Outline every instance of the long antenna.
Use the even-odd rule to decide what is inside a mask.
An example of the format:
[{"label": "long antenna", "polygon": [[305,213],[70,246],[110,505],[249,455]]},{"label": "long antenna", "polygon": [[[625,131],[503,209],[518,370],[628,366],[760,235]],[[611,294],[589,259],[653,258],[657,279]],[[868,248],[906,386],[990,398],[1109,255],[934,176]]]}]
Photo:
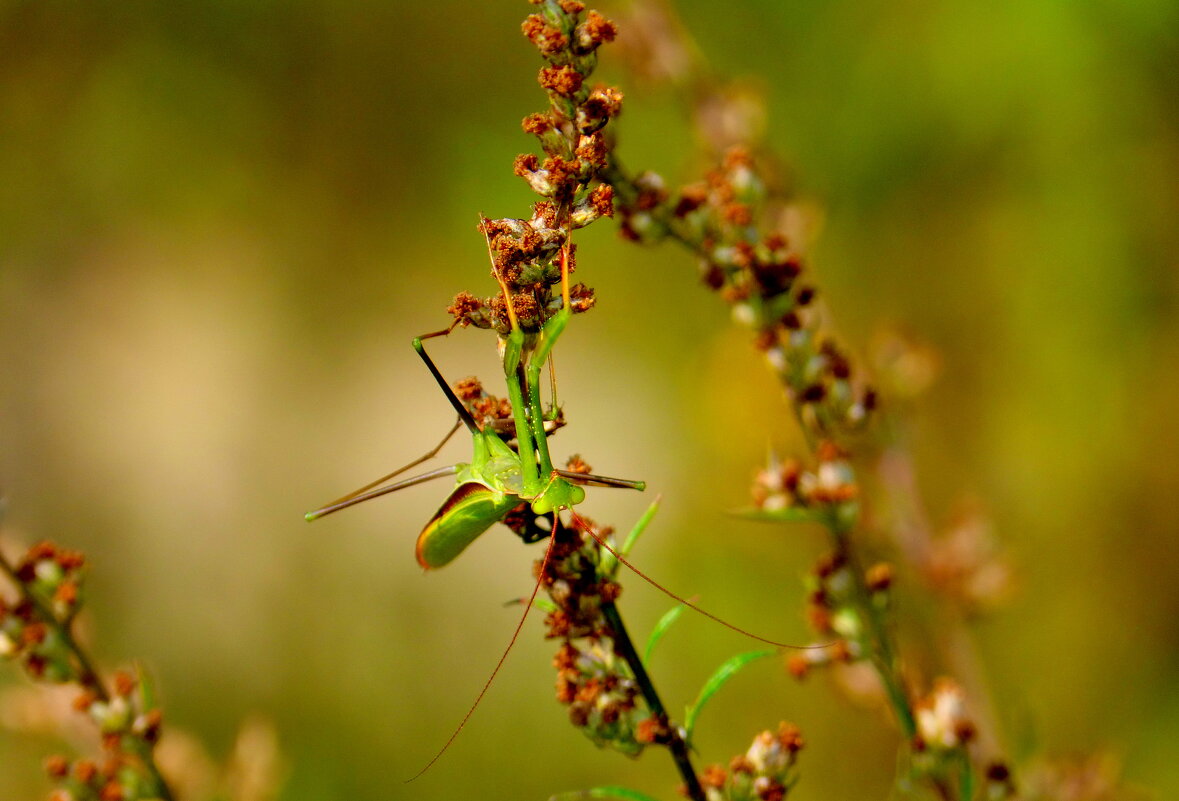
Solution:
[{"label": "long antenna", "polygon": [[[449,748],[459,735],[477,708],[504,664],[510,652],[514,646],[538,594],[556,539],[554,529],[554,536],[550,537],[538,574],[538,578],[508,645],[471,706],[440,750],[415,774],[404,782],[408,783],[414,781],[430,769]],[[554,514],[554,520],[560,519]]]},{"label": "long antenna", "polygon": [[629,562],[619,551],[610,545],[582,518],[570,507],[569,512],[582,529],[603,548],[609,552],[621,563],[642,579],[676,601],[721,625],[754,640],[781,648],[800,650],[808,650],[829,648],[833,643],[798,645],[780,642],[760,636],[732,624],[669,590]]},{"label": "long antenna", "polygon": [[336,507],[374,488],[379,486],[412,468],[435,457],[461,426],[461,421],[456,421],[454,425],[436,446],[420,457],[401,467],[325,505],[321,509],[304,516],[309,520],[313,520],[327,513],[322,510]]},{"label": "long antenna", "polygon": [[368,500],[388,494],[405,488],[457,473],[458,465],[450,465],[416,476],[361,494],[353,495],[305,515],[305,519],[309,522]]}]

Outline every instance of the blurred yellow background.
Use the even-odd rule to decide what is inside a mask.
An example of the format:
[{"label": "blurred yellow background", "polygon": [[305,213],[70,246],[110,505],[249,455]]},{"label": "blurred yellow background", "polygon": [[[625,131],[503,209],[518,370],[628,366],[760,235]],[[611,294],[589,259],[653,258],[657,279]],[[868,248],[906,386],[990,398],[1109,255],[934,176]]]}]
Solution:
[{"label": "blurred yellow background", "polygon": [[[532,798],[595,784],[626,784],[669,799],[678,778],[660,752],[634,762],[591,748],[553,700],[552,651],[533,620],[479,713],[432,773],[404,786],[459,721],[510,635],[537,556],[497,528],[450,568],[423,578],[411,544],[446,488],[420,487],[309,526],[301,514],[428,449],[453,417],[408,344],[413,335],[446,325],[445,306],[457,291],[492,292],[476,215],[527,216],[532,195],[511,172],[512,157],[533,147],[517,123],[545,102],[533,78],[540,60],[518,33],[527,3],[0,0],[0,483],[7,501],[6,542],[51,538],[90,555],[88,631],[103,665],[143,660],[159,682],[169,726],[188,731],[222,759],[247,715],[273,719],[289,769],[283,799]],[[858,362],[881,323],[900,325],[941,352],[941,379],[916,405],[913,441],[933,520],[944,524],[964,496],[981,499],[1019,568],[1019,593],[976,631],[1011,753],[1113,751],[1131,783],[1179,796],[1177,663],[1179,382],[1179,190],[1179,5],[1165,0],[720,3],[680,0],[682,18],[718,72],[753,76],[769,105],[768,143],[793,166],[797,189],[825,212],[812,273]],[[753,526],[731,518],[768,446],[796,447],[788,413],[756,355],[679,250],[628,247],[602,222],[580,236],[580,278],[598,289],[599,307],[574,322],[557,352],[568,426],[553,442],[558,455],[581,452],[600,473],[645,478],[665,506],[634,557],[655,576],[739,624],[802,641],[800,574],[824,547],[818,531]],[[887,798],[896,737],[880,716],[851,706],[820,678],[799,686],[768,662],[752,668],[715,700],[699,723],[701,762],[727,762],[760,729],[793,719],[807,737],[797,798]],[[628,166],[656,168],[674,183],[699,166],[673,97],[629,79],[606,48],[600,73],[627,93],[619,144]],[[652,672],[677,710],[719,662],[750,645],[702,620],[683,620],[657,653]],[[0,729],[0,796],[35,799],[48,791],[39,764],[59,743]],[[447,376],[496,376],[495,354],[486,332],[461,332],[433,349]],[[592,491],[585,513],[626,528],[650,498]],[[633,580],[620,604],[641,638],[669,601]],[[6,669],[0,690],[24,683]],[[466,458],[460,442],[441,458]]]}]

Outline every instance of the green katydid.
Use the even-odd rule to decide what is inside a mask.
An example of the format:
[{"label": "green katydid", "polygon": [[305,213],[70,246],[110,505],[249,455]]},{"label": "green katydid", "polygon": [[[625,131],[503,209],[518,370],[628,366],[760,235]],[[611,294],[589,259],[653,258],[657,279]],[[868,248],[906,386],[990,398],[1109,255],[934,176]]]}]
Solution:
[{"label": "green katydid", "polygon": [[[455,476],[455,487],[419,535],[416,546],[417,561],[427,570],[447,565],[484,532],[523,503],[536,516],[522,535],[526,541],[536,541],[555,531],[562,509],[577,517],[572,507],[584,500],[583,484],[643,490],[646,483],[555,469],[546,440],[557,417],[543,414],[540,387],[540,373],[572,314],[568,274],[570,245],[567,240],[560,250],[562,306],[533,334],[526,334],[518,320],[508,285],[492,258],[493,273],[503,293],[511,330],[501,341],[504,370],[512,413],[516,448],[492,426],[481,427],[442,376],[425,349],[423,340],[449,334],[453,327],[418,337],[412,343],[460,419],[433,449],[403,467],[305,516],[310,521],[367,500],[446,476]],[[472,436],[473,454],[470,462],[448,466],[388,484],[400,474],[434,457],[463,425]],[[789,648],[810,648],[827,646],[796,646],[760,637],[723,620],[670,591],[632,565],[623,554],[583,525],[597,543],[633,572],[680,603],[744,635],[772,645]],[[509,645],[467,713],[442,748],[414,778],[430,768],[462,730],[502,666],[523,625],[538,591],[553,546],[550,540],[538,578]],[[552,520],[552,532],[543,530],[535,521],[547,516]]]},{"label": "green katydid", "polygon": [[[516,450],[491,426],[481,428],[441,374],[422,344],[425,339],[448,335],[455,326],[415,338],[412,343],[460,419],[436,447],[417,460],[305,516],[310,521],[361,502],[448,475],[456,476],[455,488],[420,533],[416,547],[417,560],[426,570],[441,567],[452,561],[487,529],[525,502],[537,517],[549,516],[554,527],[559,524],[558,511],[567,510],[576,517],[572,507],[585,499],[581,484],[644,490],[646,483],[555,469],[548,451],[546,422],[554,424],[556,415],[546,418],[542,410],[540,384],[541,370],[572,314],[569,281],[570,244],[567,239],[560,249],[562,306],[534,334],[526,335],[519,322],[508,285],[492,257],[493,274],[503,293],[510,326],[508,335],[501,337],[503,364],[513,418]],[[384,483],[434,456],[462,425],[467,428],[473,440],[472,462],[448,466],[389,484]],[[825,645],[797,646],[759,636],[726,621],[671,592],[628,561],[624,555],[591,532],[599,545],[635,574],[675,600],[709,618],[754,640],[784,648],[821,648]],[[536,542],[550,534],[533,522],[521,536],[528,542]],[[491,253],[487,219],[482,220]]]},{"label": "green katydid", "polygon": [[[644,482],[575,473],[554,468],[547,444],[546,421],[541,409],[540,378],[542,367],[571,316],[568,282],[568,244],[561,249],[563,306],[531,337],[526,336],[517,319],[505,281],[495,272],[504,293],[511,329],[503,341],[503,363],[513,415],[516,451],[491,426],[482,429],[442,376],[423,346],[424,339],[448,334],[453,327],[413,339],[413,345],[458,415],[460,420],[434,449],[412,463],[306,516],[309,521],[372,498],[448,475],[455,475],[455,488],[419,535],[416,548],[417,561],[427,570],[448,564],[485,531],[522,503],[528,503],[535,515],[549,515],[580,503],[585,497],[581,484],[644,490]],[[472,435],[473,454],[470,462],[441,468],[390,484],[383,483],[434,456],[461,425]]]}]

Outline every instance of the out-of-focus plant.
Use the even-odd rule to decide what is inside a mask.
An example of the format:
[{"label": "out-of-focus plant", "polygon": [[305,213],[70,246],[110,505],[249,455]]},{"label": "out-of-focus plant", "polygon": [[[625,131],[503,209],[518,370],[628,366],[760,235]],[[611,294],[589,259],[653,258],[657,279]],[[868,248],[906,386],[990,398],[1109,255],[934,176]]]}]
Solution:
[{"label": "out-of-focus plant", "polygon": [[[1017,789],[986,701],[947,675],[930,680],[917,673],[901,648],[893,594],[898,578],[916,578],[955,611],[944,624],[957,629],[1006,594],[1009,572],[980,517],[938,537],[929,531],[898,431],[903,418],[887,416],[878,436],[871,425],[881,399],[831,332],[814,283],[807,276],[805,216],[777,184],[773,158],[759,147],[764,115],[755,97],[707,74],[703,59],[671,18],[646,5],[632,16],[642,73],[675,83],[689,100],[695,130],[713,164],[700,179],[674,189],[652,171],[630,172],[621,162],[611,124],[622,108],[620,89],[589,84],[602,45],[616,38],[616,25],[576,0],[532,0],[540,10],[527,18],[522,30],[547,62],[538,75],[550,107],[523,120],[524,130],[538,138],[543,153],[518,156],[514,170],[540,197],[528,219],[482,220],[500,293],[487,298],[461,292],[449,310],[455,320],[444,333],[467,326],[496,330],[511,397],[505,402],[488,396],[473,379],[455,387],[473,418],[505,432],[535,431],[542,467],[548,462],[540,420],[566,423],[554,396],[548,413],[542,406],[536,377],[563,326],[550,322],[594,305],[593,291],[581,284],[570,290],[574,231],[617,212],[623,237],[645,245],[674,241],[694,254],[702,283],[730,306],[781,383],[810,453],[771,461],[757,472],[749,518],[783,524],[818,523],[827,531],[828,548],[806,580],[807,615],[820,641],[787,659],[788,671],[800,679],[819,668],[869,671],[866,693],[882,698],[899,732],[896,788],[901,794],[959,801],[1012,798]],[[537,569],[537,587],[547,591],[548,636],[563,642],[557,656],[558,696],[575,724],[595,743],[635,757],[650,743],[668,747],[693,801],[754,798],[782,799],[793,785],[801,737],[792,725],[758,735],[748,753],[729,764],[697,772],[688,746],[698,710],[732,674],[764,653],[737,656],[718,671],[682,726],[672,722],[617,611],[618,569],[646,518],[622,547],[611,543],[611,532],[572,511],[580,496],[556,508],[516,489],[494,488],[525,501],[502,521],[528,542],[552,536]],[[878,349],[882,380],[899,405],[930,382],[935,361],[901,340]],[[564,472],[553,469],[551,481],[567,481],[589,469],[575,456]],[[587,795],[640,798],[625,788],[598,787]],[[865,501],[868,490],[893,504],[891,517]],[[868,536],[892,529],[892,550]],[[520,437],[521,470],[535,459]],[[902,570],[880,557],[890,549],[903,560]]]},{"label": "out-of-focus plant", "polygon": [[15,599],[0,599],[0,653],[21,666],[28,677],[38,682],[75,685],[78,689],[72,708],[92,721],[102,739],[102,759],[51,757],[46,761],[46,771],[58,786],[53,801],[133,801],[141,798],[168,801],[176,797],[157,766],[155,750],[161,733],[162,714],[149,683],[141,671],[114,673],[108,685],[100,677],[74,633],[74,622],[80,610],[84,559],[80,552],[61,549],[46,541],[33,546],[14,564],[0,553],[0,569],[16,591]]},{"label": "out-of-focus plant", "polygon": [[[815,285],[805,276],[805,254],[796,231],[790,231],[790,201],[775,187],[768,157],[755,155],[756,133],[747,96],[726,92],[724,85],[704,78],[699,55],[681,43],[675,79],[692,87],[700,139],[710,145],[717,161],[702,179],[673,190],[654,172],[629,173],[613,151],[606,179],[613,185],[624,236],[641,244],[675,241],[694,254],[702,282],[732,308],[733,317],[751,329],[754,342],[780,381],[811,451],[810,456],[771,460],[754,481],[752,518],[780,523],[817,522],[827,530],[830,551],[819,560],[807,582],[808,618],[818,635],[833,642],[828,648],[800,653],[789,658],[790,671],[800,678],[821,665],[862,663],[871,667],[901,733],[902,768],[898,786],[925,785],[943,799],[972,799],[981,780],[992,797],[1011,785],[986,779],[999,771],[972,764],[969,747],[977,732],[959,686],[944,678],[923,694],[907,671],[895,636],[891,597],[895,569],[886,562],[867,563],[863,554],[863,490],[853,461],[879,397],[860,377],[840,344],[826,331]],[[650,25],[636,38],[647,42],[662,34],[664,60],[670,38]]]},{"label": "out-of-focus plant", "polygon": [[[748,517],[777,524],[818,523],[828,544],[805,580],[805,608],[817,641],[786,660],[787,671],[799,680],[825,669],[881,702],[898,730],[897,795],[958,801],[1014,798],[1118,798],[1116,765],[1102,759],[1030,765],[1017,783],[973,661],[955,677],[922,675],[908,652],[895,595],[898,583],[920,586],[945,612],[936,624],[968,639],[970,621],[997,605],[1011,589],[1011,573],[984,514],[974,508],[944,532],[929,523],[904,437],[905,403],[933,381],[937,357],[902,336],[885,336],[875,345],[875,389],[835,335],[808,268],[806,213],[779,185],[777,164],[762,145],[765,111],[754,94],[709,74],[703,58],[674,20],[655,6],[638,6],[629,19],[635,71],[682,89],[708,166],[700,177],[675,187],[653,172],[629,169],[619,154],[613,124],[623,105],[619,88],[590,84],[601,46],[614,41],[619,27],[577,0],[537,0],[522,29],[546,61],[538,76],[549,106],[522,123],[544,153],[518,156],[513,169],[540,197],[526,218],[481,219],[500,293],[487,297],[460,292],[448,310],[456,327],[492,330],[507,368],[510,399],[495,399],[471,378],[455,386],[456,394],[478,425],[502,434],[506,448],[529,429],[538,437],[536,451],[516,445],[516,479],[526,463],[533,469],[550,430],[566,423],[554,394],[544,410],[529,353],[550,350],[559,330],[548,324],[595,306],[592,288],[568,282],[577,265],[573,232],[616,214],[624,238],[647,246],[671,241],[692,253],[701,282],[730,308],[779,381],[808,447],[802,454],[772,458],[757,470]],[[672,719],[647,668],[647,655],[685,607],[677,607],[659,623],[641,654],[622,621],[617,605],[626,557],[651,516],[644,516],[620,545],[610,529],[574,512],[572,500],[542,511],[532,504],[544,495],[508,489],[521,504],[476,522],[502,522],[527,542],[551,538],[535,569],[536,589],[527,606],[546,610],[546,637],[556,641],[557,696],[573,724],[596,745],[636,757],[652,745],[666,748],[692,801],[779,801],[799,780],[800,731],[789,723],[755,734],[747,751],[720,765],[696,769],[692,738],[701,710],[736,672],[773,651],[740,653],[719,668],[680,723]],[[0,561],[17,596],[0,604],[0,650],[36,681],[77,685],[75,708],[98,727],[106,756],[102,761],[53,757],[46,764],[59,800],[179,798],[163,777],[159,710],[141,670],[101,681],[74,634],[83,559],[76,554],[40,544],[15,563]],[[234,771],[232,798],[265,799],[274,786],[274,742],[263,735],[242,748],[268,769]],[[594,484],[588,465],[575,456],[547,479]],[[632,790],[606,785],[562,797],[645,798]]]},{"label": "out-of-focus plant", "polygon": [[49,801],[273,801],[285,773],[273,725],[258,718],[246,721],[225,766],[217,768],[197,740],[175,730],[163,737],[162,711],[150,678],[138,664],[131,670],[117,670],[105,679],[96,667],[76,630],[82,607],[86,559],[82,553],[44,542],[33,545],[17,560],[9,560],[0,541],[0,572],[7,580],[0,582],[0,656],[18,666],[36,686],[9,689],[4,700],[11,713],[3,723],[17,730],[62,735],[79,742],[80,748],[97,748],[99,753],[73,758],[58,754],[47,757],[43,767],[55,787]]},{"label": "out-of-focus plant", "polygon": [[[557,402],[555,377],[547,411],[541,397],[540,373],[574,312],[585,312],[595,304],[592,290],[582,284],[571,286],[569,276],[577,267],[572,233],[613,213],[613,187],[603,179],[611,147],[607,127],[621,109],[621,94],[616,88],[589,84],[602,45],[615,39],[616,25],[574,0],[543,0],[523,24],[523,32],[545,59],[537,80],[548,96],[548,109],[524,118],[523,129],[537,137],[545,157],[520,155],[513,169],[540,196],[527,219],[482,219],[479,227],[486,238],[498,294],[486,298],[461,291],[448,309],[454,320],[447,329],[415,339],[415,345],[440,383],[442,378],[420,341],[470,327],[495,331],[508,391],[506,401],[489,395],[477,379],[466,379],[444,391],[475,438],[473,462],[390,483],[399,470],[307,516],[311,520],[372,497],[445,474],[457,475],[455,489],[419,537],[419,561],[426,567],[441,567],[495,522],[502,522],[526,542],[550,540],[536,570],[536,587],[524,610],[531,609],[541,588],[547,593],[547,636],[562,642],[556,658],[558,699],[568,707],[570,720],[596,744],[635,757],[651,744],[667,748],[683,781],[684,792],[695,801],[724,797],[743,797],[754,786],[783,795],[792,782],[793,759],[803,743],[794,728],[785,725],[778,736],[761,736],[729,779],[710,774],[708,790],[693,764],[688,728],[673,722],[618,611],[619,568],[651,514],[643,518],[623,545],[610,544],[610,532],[572,510],[585,497],[580,485],[630,486],[641,489],[643,483],[601,478],[575,455],[562,471],[551,465],[546,436],[566,421]],[[743,659],[723,667],[700,695],[689,719],[749,660]],[[430,558],[434,544],[460,544],[444,548],[445,558]]]}]

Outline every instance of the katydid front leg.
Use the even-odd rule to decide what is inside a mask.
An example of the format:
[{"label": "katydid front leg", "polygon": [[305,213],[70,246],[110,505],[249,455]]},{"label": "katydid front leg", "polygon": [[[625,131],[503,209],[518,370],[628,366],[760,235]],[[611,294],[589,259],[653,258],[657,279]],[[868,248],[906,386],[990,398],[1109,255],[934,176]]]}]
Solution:
[{"label": "katydid front leg", "polygon": [[536,347],[529,356],[526,372],[526,382],[529,394],[529,403],[538,412],[532,416],[533,436],[537,441],[537,449],[540,461],[540,470],[543,475],[552,475],[553,468],[544,433],[542,416],[539,412],[541,408],[540,387],[540,373],[557,340],[566,327],[571,316],[571,310],[565,304],[556,314],[545,323],[538,336]]},{"label": "katydid front leg", "polygon": [[[505,342],[503,360],[505,377],[516,429],[516,438],[521,461],[521,469],[523,492],[527,497],[534,497],[543,490],[536,464],[536,446],[526,407],[520,380],[523,370],[522,359],[524,336],[523,330],[514,324]],[[542,432],[541,441],[545,439]]]},{"label": "katydid front leg", "polygon": [[530,355],[526,371],[526,380],[530,403],[534,413],[531,418],[541,474],[548,479],[541,497],[534,501],[532,507],[534,511],[540,514],[563,508],[571,508],[582,501],[585,496],[584,489],[562,478],[554,469],[544,433],[542,417],[539,412],[541,408],[540,387],[540,372],[556,341],[565,328],[571,316],[571,311],[566,304],[543,327],[538,337],[537,346]]}]

